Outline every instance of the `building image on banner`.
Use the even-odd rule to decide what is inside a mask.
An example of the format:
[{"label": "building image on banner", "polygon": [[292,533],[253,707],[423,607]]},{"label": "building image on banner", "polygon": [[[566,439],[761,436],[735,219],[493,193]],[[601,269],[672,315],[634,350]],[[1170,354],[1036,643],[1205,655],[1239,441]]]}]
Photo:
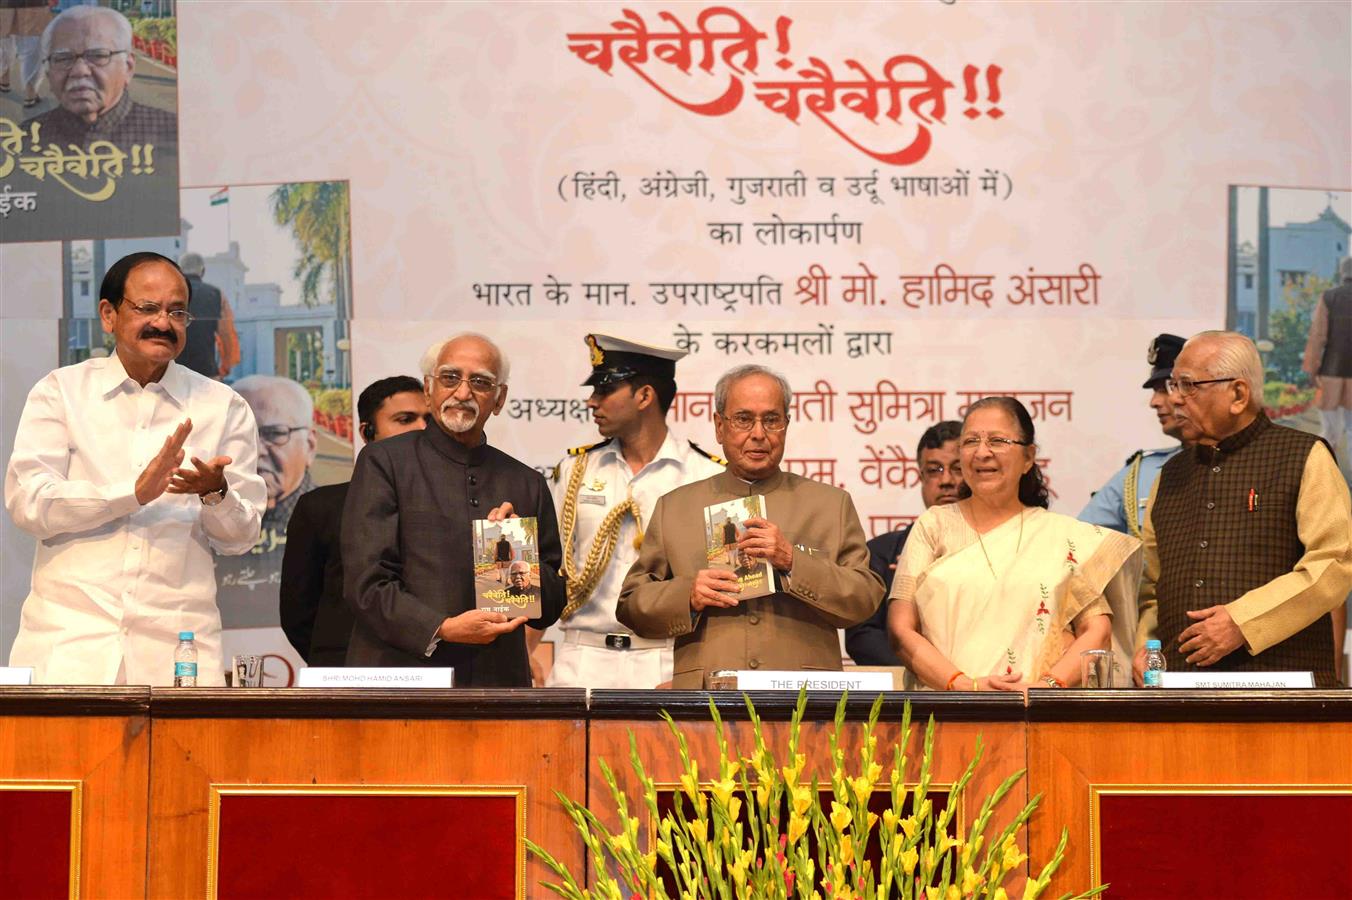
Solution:
[{"label": "building image on banner", "polygon": [[48,6],[7,3],[0,29],[0,243],[86,238],[121,238],[172,232],[179,216],[178,48],[175,3],[78,2],[61,0]]},{"label": "building image on banner", "polygon": [[1352,390],[1343,391],[1344,376],[1333,374],[1338,367],[1352,365],[1352,333],[1338,326],[1328,306],[1352,290],[1352,213],[1352,191],[1233,185],[1230,189],[1227,326],[1254,338],[1265,364],[1264,402],[1270,417],[1285,425],[1320,435],[1328,441],[1348,479],[1352,483],[1352,439],[1347,436],[1352,414]]},{"label": "building image on banner", "polygon": [[[289,184],[191,188],[182,190],[183,216],[178,234],[159,238],[67,242],[62,249],[65,278],[60,365],[67,365],[112,352],[111,336],[103,333],[97,314],[99,286],[108,265],[130,252],[149,249],[179,261],[193,288],[187,343],[177,362],[231,386],[250,403],[258,427],[259,469],[268,493],[259,542],[243,556],[217,556],[218,600],[227,648],[277,654],[299,663],[278,626],[279,583],[290,515],[300,497],[316,486],[347,481],[352,469],[354,424],[347,323],[350,309],[350,245],[347,182],[302,182]],[[269,669],[270,679],[285,678],[286,673]]]}]

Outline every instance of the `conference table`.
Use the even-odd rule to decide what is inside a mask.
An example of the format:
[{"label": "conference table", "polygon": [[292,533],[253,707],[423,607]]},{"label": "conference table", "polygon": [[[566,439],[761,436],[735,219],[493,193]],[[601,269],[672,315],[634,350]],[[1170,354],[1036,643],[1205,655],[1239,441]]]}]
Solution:
[{"label": "conference table", "polygon": [[[459,897],[475,899],[554,896],[539,883],[557,879],[522,843],[529,837],[583,879],[589,856],[555,792],[587,804],[603,823],[614,827],[617,815],[600,766],[607,761],[619,787],[635,800],[639,783],[629,764],[631,734],[663,807],[679,792],[680,758],[663,710],[683,732],[704,781],[713,774],[719,738],[708,709],[712,698],[733,753],[749,753],[752,731],[743,695],[738,692],[247,688],[0,687],[0,895],[8,897]],[[982,801],[1008,774],[1028,770],[995,812],[989,834],[1011,820],[1031,797],[1041,796],[1022,843],[1037,874],[1067,830],[1067,854],[1044,897],[1109,882],[1108,897],[1352,897],[1352,691],[1045,690],[1014,694],[886,692],[875,734],[887,768],[908,701],[912,719],[905,780],[919,778],[920,739],[931,715],[935,724],[932,794],[942,805],[981,741],[982,762],[957,807],[957,826],[968,828]],[[826,776],[838,692],[810,692],[799,736],[806,771]],[[797,696],[786,691],[752,694],[767,742],[781,759]],[[875,693],[848,696],[840,738],[847,760],[855,760]]]}]

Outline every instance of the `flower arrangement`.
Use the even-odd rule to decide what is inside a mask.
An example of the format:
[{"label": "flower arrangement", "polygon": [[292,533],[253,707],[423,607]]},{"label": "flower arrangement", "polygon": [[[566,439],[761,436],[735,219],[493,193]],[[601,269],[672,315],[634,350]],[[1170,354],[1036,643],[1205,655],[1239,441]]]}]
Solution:
[{"label": "flower arrangement", "polygon": [[[1027,857],[1019,848],[1018,835],[1041,799],[1036,795],[993,839],[986,835],[994,809],[1024,774],[1023,769],[1009,776],[983,802],[966,835],[960,834],[953,820],[983,754],[979,737],[972,759],[937,813],[929,794],[935,725],[932,715],[925,730],[918,783],[909,786],[903,781],[911,740],[910,704],[905,704],[900,741],[893,748],[890,772],[877,762],[876,725],[883,697],[879,695],[863,728],[857,767],[849,767],[840,741],[847,695],[840,696],[830,737],[831,772],[827,783],[803,771],[806,757],[798,752],[799,730],[806,703],[806,691],[801,691],[791,720],[786,758],[782,764],[765,741],[751,697],[745,699],[754,733],[754,750],[749,757],[732,757],[717,706],[709,700],[720,749],[714,777],[702,782],[698,760],[691,759],[685,735],[664,710],[663,715],[678,746],[683,772],[673,808],[659,815],[657,787],[645,770],[631,731],[630,764],[643,792],[634,808],[604,760],[599,763],[618,814],[619,830],[611,833],[591,810],[561,794],[557,795],[581,836],[592,864],[593,882],[589,890],[544,848],[527,839],[526,844],[561,880],[542,886],[569,900],[647,900],[670,897],[665,879],[674,883],[677,898],[731,900],[878,900],[895,897],[905,900],[1009,900],[1005,880],[1022,875]],[[1054,856],[1036,877],[1026,878],[1022,898],[1039,898],[1063,860],[1068,836],[1064,829]],[[869,798],[885,785],[891,803],[880,815],[869,810]],[[640,843],[640,812],[645,810],[656,831]],[[881,850],[877,868],[864,850],[873,839]],[[1107,889],[1104,885],[1076,896],[1091,897]]]}]

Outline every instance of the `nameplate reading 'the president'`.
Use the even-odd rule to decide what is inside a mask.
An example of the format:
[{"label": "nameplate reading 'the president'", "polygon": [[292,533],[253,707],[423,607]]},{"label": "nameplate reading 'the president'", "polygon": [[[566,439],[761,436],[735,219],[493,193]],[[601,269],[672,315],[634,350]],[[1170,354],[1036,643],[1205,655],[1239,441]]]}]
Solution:
[{"label": "nameplate reading 'the president'", "polygon": [[890,691],[894,689],[892,672],[828,672],[740,670],[735,673],[737,680],[737,690],[800,690],[805,684],[808,690]]},{"label": "nameplate reading 'the president'", "polygon": [[1193,672],[1166,672],[1160,673],[1161,687],[1168,688],[1213,689],[1309,689],[1315,686],[1313,672],[1219,672],[1215,673]]},{"label": "nameplate reading 'the president'", "polygon": [[454,669],[449,667],[407,668],[390,667],[386,668],[362,667],[345,668],[337,667],[307,667],[299,671],[297,687],[307,688],[452,688],[454,684]]},{"label": "nameplate reading 'the president'", "polygon": [[34,671],[33,667],[0,667],[0,686],[26,686],[31,685]]}]

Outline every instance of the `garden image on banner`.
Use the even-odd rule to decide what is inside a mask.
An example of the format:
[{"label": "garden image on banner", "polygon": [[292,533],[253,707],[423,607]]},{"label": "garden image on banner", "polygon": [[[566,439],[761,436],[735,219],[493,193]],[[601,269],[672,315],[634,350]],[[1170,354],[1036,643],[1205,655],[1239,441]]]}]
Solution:
[{"label": "garden image on banner", "polygon": [[1321,385],[1317,372],[1321,360],[1307,358],[1316,354],[1326,360],[1335,349],[1345,358],[1352,355],[1352,348],[1330,346],[1325,339],[1327,315],[1321,320],[1315,314],[1328,292],[1345,283],[1340,267],[1352,251],[1352,192],[1258,186],[1231,186],[1229,200],[1228,283],[1226,326],[1255,339],[1265,368],[1264,403],[1270,417],[1278,423],[1323,436],[1335,453],[1345,476],[1352,482],[1351,448],[1344,428],[1330,428],[1321,410],[1346,406],[1350,401],[1329,395],[1327,382]]}]

